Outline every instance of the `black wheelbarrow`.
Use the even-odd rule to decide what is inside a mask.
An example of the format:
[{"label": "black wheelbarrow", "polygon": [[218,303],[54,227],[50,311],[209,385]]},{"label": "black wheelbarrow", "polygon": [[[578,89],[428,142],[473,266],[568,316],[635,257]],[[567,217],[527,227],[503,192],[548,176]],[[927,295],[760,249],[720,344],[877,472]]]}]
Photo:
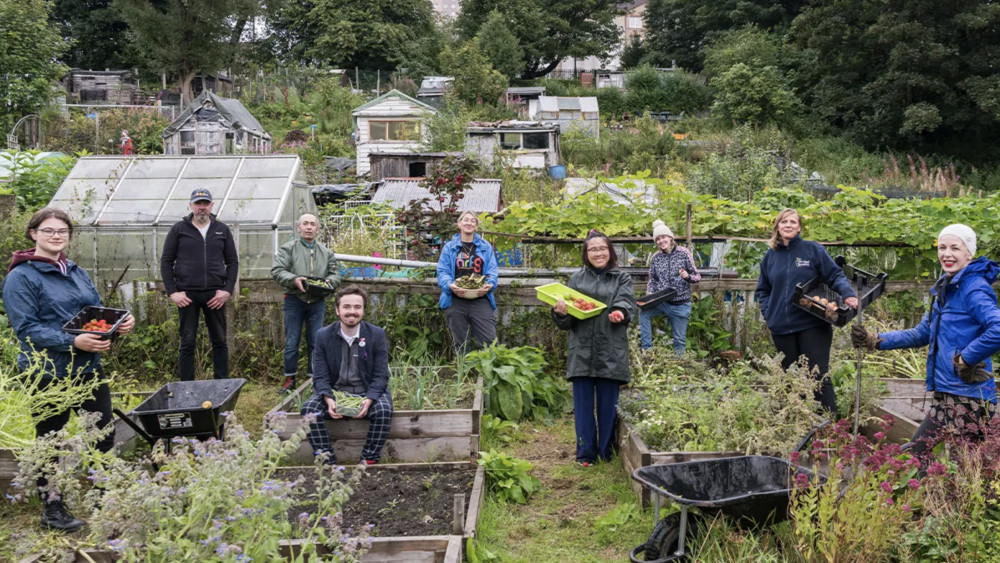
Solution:
[{"label": "black wheelbarrow", "polygon": [[[220,413],[232,410],[235,405],[242,387],[246,383],[246,379],[226,379],[171,382],[161,387],[127,415],[116,408],[114,412],[152,446],[159,439],[178,436],[223,439],[225,418]],[[168,450],[170,443],[168,439],[166,443]],[[138,420],[138,425],[133,418]]]},{"label": "black wheelbarrow", "polygon": [[[657,524],[648,541],[632,550],[630,560],[634,563],[680,561],[687,557],[684,544],[685,536],[691,528],[688,509],[695,506],[705,516],[721,513],[753,526],[760,526],[782,521],[788,518],[789,491],[794,487],[794,479],[797,474],[805,474],[812,480],[814,473],[806,468],[791,464],[788,460],[767,456],[739,456],[642,467],[633,471],[632,478],[649,488],[653,494]],[[682,510],[659,521],[660,497],[665,497],[679,504]],[[825,482],[825,477],[820,475],[820,483]]]}]

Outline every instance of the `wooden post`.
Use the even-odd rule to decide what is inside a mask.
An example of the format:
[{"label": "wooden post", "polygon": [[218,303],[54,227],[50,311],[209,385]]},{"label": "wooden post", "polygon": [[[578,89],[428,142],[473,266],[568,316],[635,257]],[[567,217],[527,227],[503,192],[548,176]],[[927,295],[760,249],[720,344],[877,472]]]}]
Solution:
[{"label": "wooden post", "polygon": [[689,250],[693,250],[692,235],[692,206],[690,203],[686,205],[686,215],[685,226],[687,243],[687,247]]},{"label": "wooden post", "polygon": [[377,69],[377,79],[376,96],[377,98],[380,94],[380,69]]},{"label": "wooden post", "polygon": [[452,533],[456,535],[462,535],[464,530],[465,512],[465,494],[455,494],[453,498],[454,503],[453,514]]}]

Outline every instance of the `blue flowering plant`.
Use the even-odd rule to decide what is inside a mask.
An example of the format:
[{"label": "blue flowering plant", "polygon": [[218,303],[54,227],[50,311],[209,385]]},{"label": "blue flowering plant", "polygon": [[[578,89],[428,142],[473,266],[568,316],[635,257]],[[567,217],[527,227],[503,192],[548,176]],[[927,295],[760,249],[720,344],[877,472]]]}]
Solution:
[{"label": "blue flowering plant", "polygon": [[[120,560],[130,562],[166,562],[335,561],[344,563],[357,562],[370,546],[369,527],[358,530],[342,527],[341,509],[364,472],[318,464],[305,474],[283,471],[279,462],[299,447],[308,430],[306,420],[287,442],[280,439],[276,430],[284,426],[284,412],[269,416],[261,439],[253,440],[230,413],[226,413],[226,440],[174,438],[169,451],[159,442],[148,456],[135,462],[86,447],[100,435],[89,416],[87,430],[73,442],[65,433],[37,441],[26,454],[29,459],[60,459],[46,469],[55,494],[62,494],[68,504],[89,523],[84,544],[114,552]],[[40,474],[38,464],[23,464],[17,483],[33,483]]]}]

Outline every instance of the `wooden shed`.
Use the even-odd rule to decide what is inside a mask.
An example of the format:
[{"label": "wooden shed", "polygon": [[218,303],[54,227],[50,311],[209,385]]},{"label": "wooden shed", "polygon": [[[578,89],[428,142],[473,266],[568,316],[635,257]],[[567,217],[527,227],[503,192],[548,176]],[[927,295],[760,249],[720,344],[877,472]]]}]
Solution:
[{"label": "wooden shed", "polygon": [[467,128],[466,139],[466,153],[473,154],[486,164],[491,166],[498,154],[512,159],[512,166],[516,168],[547,169],[560,163],[559,130],[557,125],[541,123],[536,121],[509,121],[496,123],[470,123]]},{"label": "wooden shed", "polygon": [[64,79],[64,85],[67,92],[67,101],[77,101],[87,103],[102,102],[127,105],[132,103],[139,90],[139,79],[131,70],[112,70],[98,71],[79,69],[71,69]]},{"label": "wooden shed", "polygon": [[557,124],[563,132],[573,128],[580,130],[587,134],[595,137],[599,137],[600,125],[598,101],[596,97],[568,97],[540,96],[539,101],[539,109],[535,119],[548,123]]},{"label": "wooden shed", "polygon": [[416,149],[421,145],[426,135],[426,131],[422,121],[424,115],[436,113],[435,109],[429,105],[408,96],[397,90],[392,90],[352,110],[355,133],[357,166],[356,170],[358,175],[368,174],[371,169],[370,154],[377,152],[395,152]]},{"label": "wooden shed", "polygon": [[461,156],[463,152],[423,152],[400,150],[396,151],[388,150],[380,152],[374,152],[369,155],[371,169],[369,176],[370,180],[377,181],[386,178],[423,178],[436,166],[440,165],[448,156]]},{"label": "wooden shed", "polygon": [[268,154],[271,149],[271,137],[247,109],[238,100],[220,97],[209,91],[205,91],[192,101],[175,121],[166,128],[163,133],[165,155],[217,155],[240,154]]}]

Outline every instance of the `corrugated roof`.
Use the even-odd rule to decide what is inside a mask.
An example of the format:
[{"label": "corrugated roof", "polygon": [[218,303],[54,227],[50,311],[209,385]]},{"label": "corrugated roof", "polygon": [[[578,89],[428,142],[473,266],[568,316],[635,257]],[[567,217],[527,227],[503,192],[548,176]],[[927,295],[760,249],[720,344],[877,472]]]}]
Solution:
[{"label": "corrugated roof", "polygon": [[397,90],[394,89],[352,110],[352,115],[357,116],[358,113],[377,105],[392,97],[396,97],[413,103],[431,112],[437,112],[432,106],[413,98]]},{"label": "corrugated roof", "polygon": [[566,110],[586,112],[598,112],[598,102],[596,97],[567,97],[541,96],[539,99],[539,110],[543,112],[557,112],[561,110]]},{"label": "corrugated roof", "polygon": [[195,112],[203,108],[205,102],[211,102],[223,118],[232,124],[234,129],[245,129],[254,133],[270,138],[261,125],[239,100],[220,97],[209,91],[204,91],[188,105],[177,119],[166,128],[163,133],[164,138],[171,136],[177,132],[190,118]]},{"label": "corrugated roof", "polygon": [[[412,201],[431,196],[429,191],[419,185],[420,179],[400,178],[386,178],[372,197],[372,203],[384,203],[400,209]],[[469,190],[464,192],[464,197],[459,201],[458,208],[460,212],[469,211],[478,212],[498,212],[501,207],[501,190],[502,182],[498,179],[474,179]]]},{"label": "corrugated roof", "polygon": [[546,90],[546,87],[509,87],[507,90],[508,95],[515,96],[525,96],[534,95],[539,96],[544,94]]}]

